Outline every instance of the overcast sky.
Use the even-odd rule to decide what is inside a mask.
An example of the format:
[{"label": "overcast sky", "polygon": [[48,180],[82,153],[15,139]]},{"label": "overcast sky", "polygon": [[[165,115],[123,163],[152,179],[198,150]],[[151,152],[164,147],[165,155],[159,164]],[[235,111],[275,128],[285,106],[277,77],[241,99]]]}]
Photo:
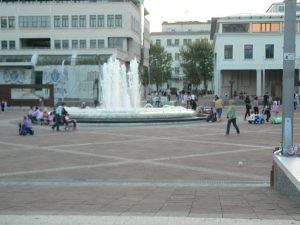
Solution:
[{"label": "overcast sky", "polygon": [[146,8],[150,14],[147,18],[150,22],[150,32],[157,32],[161,31],[161,25],[163,21],[171,22],[180,21],[198,21],[205,22],[213,17],[226,16],[243,13],[264,13],[272,3],[279,2],[283,2],[283,0],[145,0],[144,4]]}]

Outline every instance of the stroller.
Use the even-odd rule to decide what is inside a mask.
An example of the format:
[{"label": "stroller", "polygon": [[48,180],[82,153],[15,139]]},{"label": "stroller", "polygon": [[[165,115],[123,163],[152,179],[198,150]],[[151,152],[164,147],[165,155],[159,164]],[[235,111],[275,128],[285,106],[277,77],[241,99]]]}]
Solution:
[{"label": "stroller", "polygon": [[65,131],[74,130],[76,130],[77,126],[77,121],[74,119],[70,119],[69,115],[68,114],[64,114],[66,115],[63,115],[62,119],[64,126]]},{"label": "stroller", "polygon": [[19,123],[19,135],[24,136],[28,135],[26,134],[34,135],[34,131],[31,126],[26,126],[21,124],[23,123]]}]

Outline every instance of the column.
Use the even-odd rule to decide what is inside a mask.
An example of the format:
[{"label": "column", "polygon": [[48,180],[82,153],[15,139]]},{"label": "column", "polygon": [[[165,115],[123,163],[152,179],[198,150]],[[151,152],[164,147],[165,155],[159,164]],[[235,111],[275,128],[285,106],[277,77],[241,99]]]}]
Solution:
[{"label": "column", "polygon": [[262,96],[262,72],[261,74],[262,70],[257,70],[256,73],[256,95],[258,96]]},{"label": "column", "polygon": [[214,94],[220,96],[221,94],[221,71],[219,70],[215,70],[214,73]]}]

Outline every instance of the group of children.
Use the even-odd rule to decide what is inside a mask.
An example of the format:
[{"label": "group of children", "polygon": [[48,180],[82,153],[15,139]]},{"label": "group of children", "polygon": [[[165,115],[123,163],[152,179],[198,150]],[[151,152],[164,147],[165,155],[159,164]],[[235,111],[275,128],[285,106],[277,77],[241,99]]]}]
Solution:
[{"label": "group of children", "polygon": [[[30,109],[27,116],[24,116],[22,121],[20,122],[19,123],[19,135],[26,135],[28,134],[33,135],[34,133],[33,129],[31,125],[32,124],[49,125],[53,126],[55,123],[55,110],[53,111],[49,111],[45,108],[44,110],[39,109],[39,107],[30,107]],[[63,110],[60,123],[62,125],[64,125],[64,128],[67,132],[71,127],[74,131],[77,127],[77,121],[73,119],[70,119],[70,117],[67,111],[63,108]]]},{"label": "group of children", "polygon": [[[272,102],[272,105],[265,105],[263,111],[262,109],[262,114],[259,114],[258,109],[254,110],[256,111],[251,111],[251,113],[247,120],[251,124],[261,124],[265,122],[269,122],[271,117],[271,112],[274,113],[274,117],[273,115],[274,121],[277,121],[278,116],[279,112],[279,108],[280,102],[277,100],[276,100]],[[246,120],[246,116],[245,114],[245,118]],[[271,123],[273,121],[272,119]]]}]

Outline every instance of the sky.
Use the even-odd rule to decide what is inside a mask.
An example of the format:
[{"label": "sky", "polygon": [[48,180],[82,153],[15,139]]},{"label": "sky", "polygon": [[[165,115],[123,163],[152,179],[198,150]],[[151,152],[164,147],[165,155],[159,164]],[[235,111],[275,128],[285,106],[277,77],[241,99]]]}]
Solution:
[{"label": "sky", "polygon": [[244,13],[264,13],[269,7],[272,3],[283,2],[283,0],[144,0],[145,7],[149,12],[151,14],[146,17],[150,22],[150,32],[161,32],[161,24],[165,21],[169,22],[182,21],[198,21],[205,22],[213,17],[218,17],[227,16]]}]

